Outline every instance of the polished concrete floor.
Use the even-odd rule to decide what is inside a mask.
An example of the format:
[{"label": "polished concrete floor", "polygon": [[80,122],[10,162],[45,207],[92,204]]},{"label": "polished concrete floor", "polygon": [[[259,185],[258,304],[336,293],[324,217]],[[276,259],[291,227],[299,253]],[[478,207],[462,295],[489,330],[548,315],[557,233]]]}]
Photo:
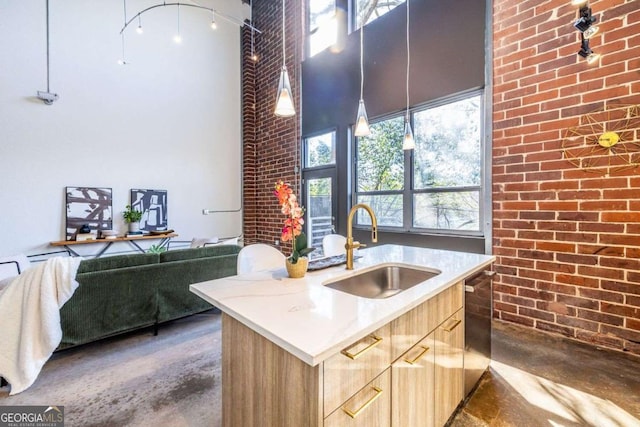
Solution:
[{"label": "polished concrete floor", "polygon": [[604,427],[609,426],[640,427],[640,358],[629,355],[596,348],[560,337],[502,322],[494,322],[491,370],[485,374],[476,390],[451,422],[451,426],[515,426],[519,427],[536,426],[585,426]]}]

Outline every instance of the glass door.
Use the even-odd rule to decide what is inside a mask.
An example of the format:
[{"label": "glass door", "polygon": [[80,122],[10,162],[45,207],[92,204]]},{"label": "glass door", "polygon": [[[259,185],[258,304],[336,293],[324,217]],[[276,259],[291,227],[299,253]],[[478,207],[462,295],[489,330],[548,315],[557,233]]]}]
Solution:
[{"label": "glass door", "polygon": [[303,182],[304,205],[306,209],[305,220],[305,232],[308,237],[308,244],[317,249],[310,254],[310,258],[318,258],[323,256],[322,245],[322,240],[325,235],[335,233],[336,227],[336,189],[335,140],[335,132],[330,132],[313,137],[304,139],[304,167],[302,176]]}]

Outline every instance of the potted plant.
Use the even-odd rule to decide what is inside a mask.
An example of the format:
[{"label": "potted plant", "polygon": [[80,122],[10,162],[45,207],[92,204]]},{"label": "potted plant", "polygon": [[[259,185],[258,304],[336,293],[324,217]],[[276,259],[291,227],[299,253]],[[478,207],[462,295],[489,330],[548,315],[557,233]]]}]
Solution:
[{"label": "potted plant", "polygon": [[131,205],[126,205],[126,209],[123,213],[123,217],[125,221],[128,225],[129,232],[139,232],[139,222],[142,217],[142,212],[137,210],[133,209]]},{"label": "potted plant", "polygon": [[282,181],[278,181],[275,186],[275,194],[281,206],[281,212],[287,216],[282,231],[281,240],[284,242],[292,240],[292,253],[286,260],[286,266],[289,276],[293,278],[299,278],[305,275],[308,265],[307,255],[312,252],[315,248],[311,247],[307,247],[307,238],[304,232],[302,231],[304,208],[299,205],[296,196],[290,186]]}]

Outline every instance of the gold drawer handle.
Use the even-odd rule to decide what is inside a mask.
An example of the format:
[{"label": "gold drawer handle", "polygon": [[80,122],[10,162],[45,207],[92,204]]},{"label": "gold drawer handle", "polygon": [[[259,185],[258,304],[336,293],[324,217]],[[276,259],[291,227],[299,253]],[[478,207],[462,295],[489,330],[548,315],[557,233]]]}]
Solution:
[{"label": "gold drawer handle", "polygon": [[356,411],[352,411],[348,409],[345,407],[342,408],[345,413],[352,418],[354,418],[359,415],[362,411],[372,404],[377,398],[379,398],[383,391],[382,389],[376,386],[372,386],[372,389],[377,393],[373,396],[358,409]]},{"label": "gold drawer handle", "polygon": [[342,353],[343,354],[349,358],[353,360],[355,360],[364,354],[371,349],[378,345],[382,340],[382,338],[374,335],[370,335],[374,340],[375,341],[368,346],[356,353],[352,353],[347,350],[343,350]]},{"label": "gold drawer handle", "polygon": [[449,332],[453,331],[461,322],[461,320],[458,320],[452,319],[454,323],[450,326],[449,327],[443,326],[444,331]]},{"label": "gold drawer handle", "polygon": [[419,346],[424,350],[417,355],[413,360],[405,359],[406,362],[412,365],[416,363],[428,352],[430,348],[425,346]]}]

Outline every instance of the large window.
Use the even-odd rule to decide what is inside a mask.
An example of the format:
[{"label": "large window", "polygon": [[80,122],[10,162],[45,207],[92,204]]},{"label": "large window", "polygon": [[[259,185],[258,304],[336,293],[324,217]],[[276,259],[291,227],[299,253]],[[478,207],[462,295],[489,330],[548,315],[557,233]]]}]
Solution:
[{"label": "large window", "polygon": [[355,18],[355,27],[358,28],[369,23],[390,11],[400,4],[404,3],[405,0],[387,0],[383,1],[373,0],[354,0]]},{"label": "large window", "polygon": [[336,42],[338,29],[335,10],[335,0],[308,0],[308,56],[310,57],[330,46]]},{"label": "large window", "polygon": [[[411,115],[417,148],[410,154],[405,154],[402,150],[403,117],[399,116],[372,124],[372,135],[356,140],[355,192],[356,201],[369,204],[377,214],[379,226],[408,230],[428,230],[452,233],[479,233],[481,229],[481,205],[482,179],[481,96],[476,95],[429,108],[413,111]],[[368,217],[360,214],[357,219],[359,224],[368,224]]]}]

